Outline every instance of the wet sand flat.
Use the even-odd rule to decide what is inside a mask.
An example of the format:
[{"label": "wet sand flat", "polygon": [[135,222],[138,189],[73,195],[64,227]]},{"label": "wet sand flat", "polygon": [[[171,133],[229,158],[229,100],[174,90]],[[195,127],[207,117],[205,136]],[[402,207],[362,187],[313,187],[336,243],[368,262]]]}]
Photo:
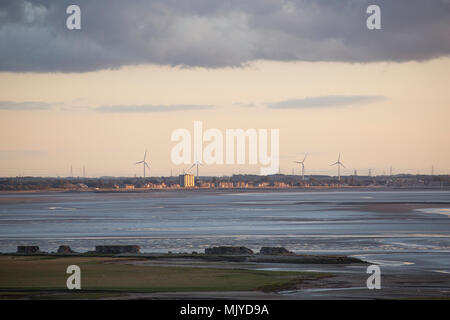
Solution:
[{"label": "wet sand flat", "polygon": [[370,212],[391,213],[405,213],[410,212],[414,210],[420,209],[435,208],[450,208],[450,203],[368,203],[366,204],[344,204],[345,208],[340,209],[347,210],[353,210]]},{"label": "wet sand flat", "polygon": [[196,191],[113,193],[55,193],[0,195],[1,199],[13,199],[6,205],[0,204],[0,251],[14,253],[19,245],[34,245],[47,252],[55,252],[60,245],[68,245],[77,252],[91,251],[98,245],[140,245],[142,254],[155,253],[160,254],[203,253],[204,249],[213,246],[245,246],[257,252],[264,246],[281,246],[298,254],[313,255],[341,255],[355,257],[380,266],[382,271],[382,291],[369,291],[365,286],[366,266],[338,266],[318,264],[294,264],[284,258],[284,263],[272,264],[270,258],[243,264],[215,262],[202,263],[183,260],[161,260],[151,268],[218,268],[230,270],[247,269],[304,272],[329,272],[337,276],[333,278],[323,279],[311,286],[305,281],[299,289],[279,294],[295,299],[347,297],[360,298],[430,297],[446,297],[450,287],[450,221],[447,214],[450,207],[450,191],[329,191],[235,192],[224,190],[217,192]]}]

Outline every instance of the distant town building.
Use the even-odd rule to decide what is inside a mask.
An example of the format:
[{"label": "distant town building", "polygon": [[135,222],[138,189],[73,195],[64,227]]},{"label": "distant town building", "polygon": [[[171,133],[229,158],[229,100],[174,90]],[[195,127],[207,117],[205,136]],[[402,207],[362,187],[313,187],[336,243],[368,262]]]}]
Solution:
[{"label": "distant town building", "polygon": [[233,184],[234,183],[230,182],[222,181],[224,182],[219,182],[218,187],[221,188],[233,188]]},{"label": "distant town building", "polygon": [[180,175],[179,178],[180,186],[184,188],[194,187],[195,185],[195,180],[194,175],[188,174],[182,174],[184,175]]},{"label": "distant town building", "polygon": [[288,188],[289,186],[289,185],[283,182],[277,181],[274,182],[274,187],[277,188]]},{"label": "distant town building", "polygon": [[236,188],[248,188],[249,186],[249,184],[247,182],[243,181],[238,181],[240,182],[236,182],[235,185]]},{"label": "distant town building", "polygon": [[126,190],[131,190],[135,189],[135,186],[131,184],[125,184],[124,187]]},{"label": "distant town building", "polygon": [[149,188],[158,189],[166,189],[167,187],[167,185],[163,182],[159,184],[151,184],[153,185]]},{"label": "distant town building", "polygon": [[213,188],[215,187],[214,183],[210,182],[201,182],[199,185],[200,188]]}]

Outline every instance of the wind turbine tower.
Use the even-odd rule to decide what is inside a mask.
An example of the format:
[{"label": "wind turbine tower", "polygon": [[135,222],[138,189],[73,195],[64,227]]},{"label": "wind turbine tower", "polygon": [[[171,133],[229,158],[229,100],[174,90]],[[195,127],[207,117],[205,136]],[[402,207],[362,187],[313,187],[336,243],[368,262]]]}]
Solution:
[{"label": "wind turbine tower", "polygon": [[294,163],[296,163],[301,164],[302,170],[302,178],[303,182],[305,180],[304,177],[304,172],[305,168],[304,163],[308,154],[309,153],[306,153],[302,161],[294,161]]},{"label": "wind turbine tower", "polygon": [[199,165],[203,166],[203,165],[200,161],[196,161],[189,169],[188,171],[190,171],[195,165],[196,167],[196,180],[199,181]]},{"label": "wind turbine tower", "polygon": [[340,181],[340,166],[344,167],[345,168],[344,164],[340,161],[340,153],[339,153],[337,162],[334,163],[329,166],[337,165],[338,167],[338,181]]},{"label": "wind turbine tower", "polygon": [[141,164],[142,162],[143,166],[143,177],[145,180],[146,174],[146,166],[149,170],[150,168],[150,167],[148,163],[146,161],[146,157],[147,149],[144,154],[144,156],[143,160],[135,163],[135,165]]}]

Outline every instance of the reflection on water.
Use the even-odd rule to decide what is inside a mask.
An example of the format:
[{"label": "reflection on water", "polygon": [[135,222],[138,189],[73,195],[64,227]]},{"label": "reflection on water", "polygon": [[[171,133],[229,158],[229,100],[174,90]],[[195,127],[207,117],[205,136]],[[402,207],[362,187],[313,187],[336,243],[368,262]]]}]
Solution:
[{"label": "reflection on water", "polygon": [[428,208],[424,209],[416,209],[418,210],[427,213],[442,214],[447,216],[450,217],[450,208]]}]

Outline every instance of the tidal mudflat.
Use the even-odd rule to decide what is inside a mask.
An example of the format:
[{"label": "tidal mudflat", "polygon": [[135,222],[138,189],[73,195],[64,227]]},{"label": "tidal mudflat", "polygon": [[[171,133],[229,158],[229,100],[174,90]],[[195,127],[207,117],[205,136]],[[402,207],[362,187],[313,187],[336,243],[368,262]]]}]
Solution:
[{"label": "tidal mudflat", "polygon": [[[56,251],[59,245],[67,245],[81,253],[92,250],[96,245],[127,244],[139,244],[144,254],[182,253],[203,252],[206,247],[225,245],[245,246],[256,251],[263,246],[282,246],[298,254],[323,255],[342,255],[359,258],[382,267],[382,290],[368,290],[365,285],[367,277],[365,266],[347,265],[300,264],[261,262],[248,268],[266,271],[282,271],[332,273],[336,277],[319,279],[312,288],[305,283],[297,290],[282,290],[277,296],[289,298],[335,298],[449,297],[450,287],[450,191],[393,191],[259,192],[241,193],[221,191],[212,193],[180,192],[159,192],[128,194],[60,193],[0,194],[0,252],[13,253],[19,245],[36,245],[46,252]],[[183,268],[199,262],[184,260]],[[165,264],[174,264],[174,259]]]}]

